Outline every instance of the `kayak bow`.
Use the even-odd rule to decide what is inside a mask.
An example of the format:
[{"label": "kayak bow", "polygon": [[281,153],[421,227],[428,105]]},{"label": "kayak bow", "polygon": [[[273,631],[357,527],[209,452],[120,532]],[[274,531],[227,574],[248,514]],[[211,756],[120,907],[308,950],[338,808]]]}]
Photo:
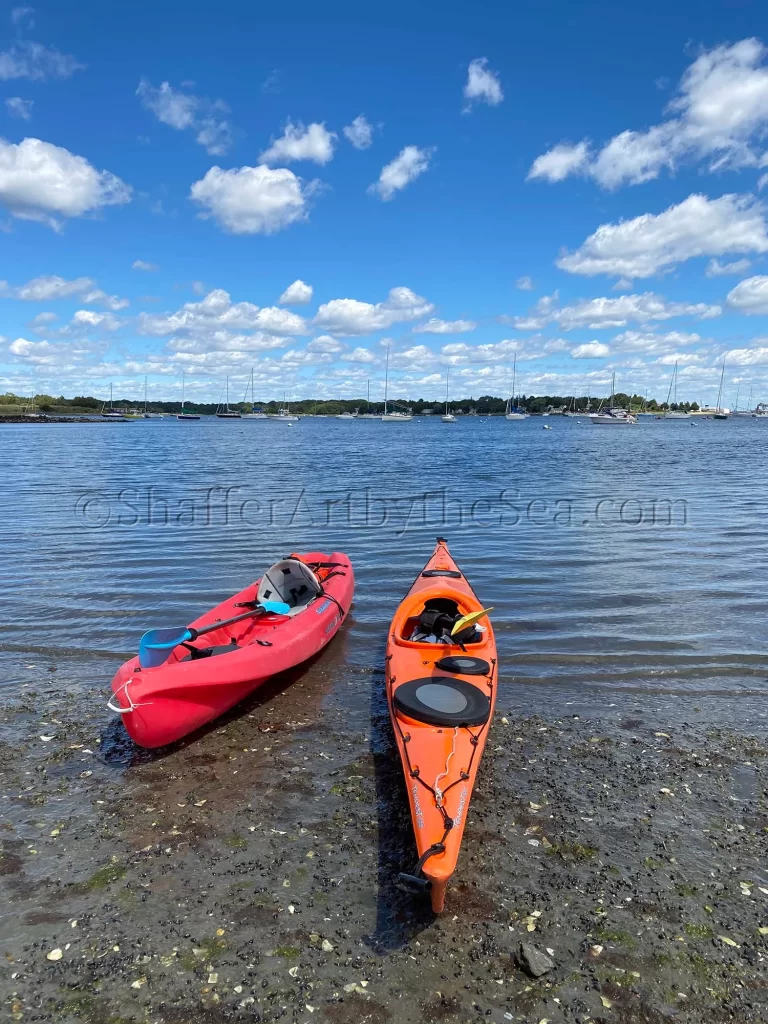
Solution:
[{"label": "kayak bow", "polygon": [[400,874],[399,884],[410,892],[429,891],[434,912],[443,911],[447,882],[455,871],[472,793],[496,699],[497,652],[492,627],[486,618],[481,630],[460,629],[461,643],[454,640],[448,627],[441,638],[425,639],[421,627],[426,612],[432,624],[436,615],[445,614],[455,624],[480,612],[483,607],[451,556],[445,541],[439,537],[436,549],[395,613],[388,636],[385,679],[390,715],[404,771],[419,860],[411,873]]}]

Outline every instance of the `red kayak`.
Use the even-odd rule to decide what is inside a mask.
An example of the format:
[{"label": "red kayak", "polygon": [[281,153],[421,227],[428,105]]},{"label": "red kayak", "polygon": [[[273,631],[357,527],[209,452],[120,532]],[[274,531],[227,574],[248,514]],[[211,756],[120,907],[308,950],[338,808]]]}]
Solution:
[{"label": "red kayak", "polygon": [[[320,651],[333,638],[350,606],[354,589],[354,573],[348,557],[342,553],[314,552],[289,556],[267,570],[262,578],[196,619],[157,667],[142,667],[138,655],[120,667],[111,683],[115,702],[109,707],[120,715],[133,741],[144,747],[156,747],[172,743],[229,710],[272,676],[299,665]],[[262,610],[260,603],[284,609],[285,613]],[[204,628],[221,620],[222,626],[203,633]],[[239,620],[227,626],[223,621],[233,619]]]}]

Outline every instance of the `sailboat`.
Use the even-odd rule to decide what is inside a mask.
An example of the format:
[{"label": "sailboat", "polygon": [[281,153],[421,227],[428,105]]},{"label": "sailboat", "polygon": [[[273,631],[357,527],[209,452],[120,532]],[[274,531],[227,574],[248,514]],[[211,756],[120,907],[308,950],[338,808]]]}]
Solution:
[{"label": "sailboat", "polygon": [[750,385],[749,396],[746,409],[742,410],[739,409],[739,403],[740,383],[737,392],[737,396],[734,408],[730,416],[743,418],[755,416],[752,408],[752,403],[753,387]]},{"label": "sailboat", "polygon": [[251,403],[252,411],[249,413],[243,413],[242,418],[261,420],[268,420],[268,415],[262,411],[255,411],[254,409],[255,397],[253,379],[254,373],[253,367],[250,376],[249,384],[247,385],[245,395],[243,401],[243,405],[246,405],[249,387],[251,392]]},{"label": "sailboat", "polygon": [[457,421],[456,416],[449,412],[448,399],[449,401],[449,369],[446,372],[446,389],[445,412],[441,419],[443,423],[456,423]]},{"label": "sailboat", "polygon": [[286,397],[284,392],[283,406],[278,409],[278,413],[269,415],[269,420],[292,423],[298,422],[299,418],[297,415],[291,413],[287,404],[286,403]]},{"label": "sailboat", "polygon": [[219,418],[226,418],[228,419],[241,418],[241,412],[230,410],[228,402],[228,375],[226,378],[226,397],[224,407],[222,407],[220,403],[215,415]]},{"label": "sailboat", "polygon": [[599,412],[591,415],[590,419],[594,425],[629,425],[638,423],[636,417],[622,408],[614,406],[615,388],[615,371],[612,376],[610,403],[608,410],[604,413]]},{"label": "sailboat", "polygon": [[516,372],[516,354],[515,352],[513,363],[513,383],[511,396],[507,400],[505,411],[505,418],[508,420],[523,420],[528,418],[528,414],[512,403],[516,401],[515,394]]},{"label": "sailboat", "polygon": [[110,398],[109,409],[106,409],[106,401],[102,407],[101,414],[102,418],[118,421],[125,421],[125,416],[122,411],[114,409],[113,402],[113,386],[110,382]]},{"label": "sailboat", "polygon": [[725,360],[724,358],[722,367],[720,384],[718,393],[717,404],[713,415],[713,419],[721,420],[725,420],[729,418],[729,411],[723,409],[721,405],[722,392],[725,367]]},{"label": "sailboat", "polygon": [[576,398],[574,394],[571,398],[569,404],[568,409],[565,410],[563,414],[565,417],[576,418],[585,415],[576,409]]},{"label": "sailboat", "polygon": [[690,420],[690,414],[679,410],[669,411],[670,399],[673,395],[675,407],[677,404],[677,388],[678,362],[676,361],[670,383],[667,399],[667,404],[668,410],[665,414],[664,419],[681,420]]},{"label": "sailboat", "polygon": [[381,415],[370,412],[370,379],[367,382],[367,389],[366,412],[358,415],[358,419],[381,419]]},{"label": "sailboat", "polygon": [[[384,412],[381,418],[383,422],[407,422],[412,421],[413,417],[409,410],[404,412],[396,410],[392,412],[388,412],[388,375],[389,353],[390,349],[388,344],[386,353],[385,380]],[[390,404],[398,404],[394,402]]]},{"label": "sailboat", "polygon": [[183,371],[182,380],[182,393],[181,410],[179,414],[177,414],[177,419],[182,420],[199,420],[201,415],[184,412],[185,402],[185,371]]}]

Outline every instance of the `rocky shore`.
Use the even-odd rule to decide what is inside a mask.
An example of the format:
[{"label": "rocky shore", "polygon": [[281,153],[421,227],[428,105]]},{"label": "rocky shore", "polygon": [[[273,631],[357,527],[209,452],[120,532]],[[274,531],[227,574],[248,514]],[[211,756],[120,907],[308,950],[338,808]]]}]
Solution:
[{"label": "rocky shore", "polygon": [[0,712],[2,955],[4,1010],[12,1021],[105,1024],[217,1024],[228,1021],[376,1024],[504,1022],[626,1024],[755,1022],[768,1020],[768,745],[764,734],[717,729],[644,711],[632,697],[603,716],[523,717],[503,690],[474,798],[457,873],[441,918],[394,887],[396,873],[413,865],[413,847],[400,770],[390,735],[380,676],[359,669],[352,684],[373,693],[369,709],[350,715],[342,701],[330,699],[321,664],[306,677],[279,681],[226,721],[176,747],[153,753],[138,751],[104,709],[104,688],[83,691],[78,675],[41,664],[27,666],[29,681]]}]

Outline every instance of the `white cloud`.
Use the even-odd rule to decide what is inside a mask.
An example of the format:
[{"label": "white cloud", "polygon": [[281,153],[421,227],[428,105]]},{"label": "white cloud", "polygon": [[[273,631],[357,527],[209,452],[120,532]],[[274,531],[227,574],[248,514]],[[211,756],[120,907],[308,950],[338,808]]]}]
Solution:
[{"label": "white cloud", "polygon": [[[68,280],[56,275],[48,275],[32,279],[24,284],[14,287],[9,286],[7,282],[0,280],[0,297],[14,298],[24,301],[43,302],[76,297],[82,302],[88,304],[100,304],[113,311],[123,309],[129,305],[128,300],[106,294],[103,290],[96,288],[96,283],[92,278],[84,277]],[[55,318],[53,314],[44,314]]]},{"label": "white cloud", "polygon": [[403,189],[428,169],[431,158],[434,152],[434,148],[421,148],[414,146],[406,146],[401,151],[398,156],[382,168],[378,181],[370,186],[368,190],[369,194],[378,195],[382,200],[387,201],[391,200],[396,192]]},{"label": "white cloud", "polygon": [[751,261],[745,258],[724,264],[716,259],[710,260],[705,270],[706,277],[713,277],[734,274],[740,274],[748,270],[751,265]]},{"label": "white cloud", "polygon": [[571,350],[571,356],[576,359],[587,358],[600,358],[609,356],[611,351],[610,347],[607,344],[597,341],[582,344],[575,347]]},{"label": "white cloud", "polygon": [[734,349],[724,353],[724,358],[728,365],[740,365],[744,366],[749,365],[764,364],[768,363],[768,347],[760,346],[753,348]]},{"label": "white cloud", "polygon": [[414,328],[414,333],[443,334],[451,334],[464,333],[472,331],[476,328],[477,324],[475,322],[466,320],[446,321],[435,318],[430,318],[427,322]]},{"label": "white cloud", "polygon": [[139,259],[136,259],[132,264],[131,269],[139,271],[150,272],[156,272],[159,268],[156,264]]},{"label": "white cloud", "polygon": [[74,313],[72,320],[72,326],[76,328],[101,328],[110,331],[115,331],[120,325],[120,321],[111,313],[99,313],[89,310],[79,310]]},{"label": "white cloud", "polygon": [[53,47],[49,48],[31,41],[20,41],[15,43],[7,50],[0,52],[0,80],[25,79],[36,81],[44,81],[48,79],[64,79],[69,77],[75,72],[83,69],[84,65],[78,63],[74,57],[62,53]]},{"label": "white cloud", "polygon": [[53,347],[48,341],[34,342],[19,337],[8,346],[10,352],[14,355],[29,358],[37,354],[42,355],[47,352]]},{"label": "white cloud", "polygon": [[329,335],[320,335],[308,343],[307,347],[307,351],[336,354],[343,351],[345,347],[341,342]]},{"label": "white cloud", "polygon": [[672,366],[679,364],[683,366],[700,363],[705,361],[705,357],[699,354],[690,352],[684,353],[674,351],[659,357],[656,361],[657,364],[668,366]]},{"label": "white cloud", "polygon": [[661,296],[651,292],[585,300],[563,307],[558,306],[558,292],[550,296],[545,296],[537,303],[532,314],[511,318],[511,322],[518,330],[539,330],[551,323],[556,323],[565,331],[582,328],[599,329],[623,327],[632,322],[641,323],[666,320],[675,317],[690,316],[700,319],[709,319],[719,316],[722,311],[720,306],[700,303],[669,302]]},{"label": "white cloud", "polygon": [[477,101],[484,102],[492,106],[499,105],[505,97],[497,74],[488,68],[488,59],[483,57],[471,61],[468,67],[468,77],[463,92],[464,97],[468,102],[464,112],[471,110],[472,102]]},{"label": "white cloud", "polygon": [[561,181],[570,175],[582,170],[589,162],[589,148],[587,142],[581,142],[576,144],[560,143],[547,152],[536,158],[527,176],[527,181],[542,178],[552,183]]},{"label": "white cloud", "polygon": [[52,312],[41,312],[35,316],[31,322],[32,328],[36,330],[57,320],[57,315]]},{"label": "white cloud", "polygon": [[228,105],[221,100],[213,101],[173,88],[168,81],[155,88],[147,79],[141,78],[136,93],[144,107],[153,113],[159,121],[177,130],[193,129],[197,132],[196,141],[211,155],[221,156],[228,150],[232,142],[232,127],[223,115],[229,112]]},{"label": "white cloud", "polygon": [[699,334],[692,332],[683,332],[673,331],[662,334],[647,331],[627,330],[616,336],[612,341],[612,350],[622,352],[637,352],[649,355],[673,352],[680,346],[697,344],[702,340]]},{"label": "white cloud", "polygon": [[[708,171],[761,165],[760,145],[768,123],[768,69],[765,65],[766,51],[759,39],[749,38],[732,45],[722,45],[701,53],[682,76],[677,93],[667,109],[673,117],[644,131],[625,130],[614,137],[593,157],[586,141],[577,144],[583,148],[578,160],[571,144],[564,144],[537,158],[528,178],[543,177],[556,182],[573,173],[592,175],[603,188],[615,188],[625,184],[637,184],[656,178],[664,167],[673,173],[680,164],[698,159],[708,161]],[[570,162],[563,159],[570,150],[574,157]]]},{"label": "white cloud", "polygon": [[670,269],[678,264],[694,257],[723,255],[729,253],[768,251],[768,238],[762,205],[749,196],[726,195],[712,201],[703,195],[693,194],[683,201],[657,215],[645,214],[627,221],[603,224],[574,252],[564,254],[556,261],[557,266],[572,273],[588,275],[605,274],[638,278],[645,278]]},{"label": "white cloud", "polygon": [[95,285],[95,281],[87,276],[71,280],[55,275],[37,277],[9,291],[7,287],[2,289],[2,293],[25,301],[41,302],[67,298],[90,291]]},{"label": "white cloud", "polygon": [[533,281],[531,277],[526,275],[517,279],[516,283],[516,287],[520,290],[528,291],[529,290],[533,290],[534,286]]},{"label": "white cloud", "polygon": [[5,105],[10,115],[27,121],[31,119],[32,109],[34,102],[33,100],[26,100],[20,97],[10,97],[5,100]]},{"label": "white cloud", "polygon": [[390,290],[387,301],[374,304],[352,299],[335,299],[321,305],[314,319],[314,324],[331,332],[343,336],[359,336],[386,329],[398,322],[405,322],[419,319],[433,311],[433,305],[407,287],[397,287]]},{"label": "white cloud", "polygon": [[215,289],[198,302],[186,302],[181,309],[172,314],[142,314],[139,319],[138,333],[147,335],[160,336],[176,334],[204,334],[209,336],[216,331],[258,331],[277,336],[301,335],[307,333],[307,327],[303,318],[289,311],[275,307],[260,307],[248,302],[233,303],[228,292],[222,289]]},{"label": "white cloud", "polygon": [[727,303],[731,308],[748,315],[763,315],[768,314],[768,276],[757,275],[743,280],[730,291],[727,297]]},{"label": "white cloud", "polygon": [[203,218],[212,216],[223,229],[235,234],[272,234],[306,218],[308,199],[318,187],[314,182],[306,183],[287,168],[271,169],[263,165],[253,167],[246,166],[225,171],[217,166],[212,167],[203,178],[192,185],[190,196],[208,211],[200,214]]},{"label": "white cloud", "polygon": [[375,355],[368,349],[361,347],[356,347],[354,350],[344,357],[345,361],[365,364],[369,364],[376,361]]},{"label": "white cloud", "polygon": [[81,296],[81,301],[87,304],[101,304],[106,308],[113,311],[118,311],[125,308],[130,304],[129,300],[113,296],[107,295],[102,289],[96,289],[87,292]]},{"label": "white cloud", "polygon": [[359,115],[353,120],[351,124],[343,128],[343,133],[348,140],[356,149],[363,150],[368,148],[372,143],[373,131],[373,127],[367,120],[364,115]]},{"label": "white cloud", "polygon": [[0,200],[16,218],[41,221],[57,229],[61,225],[56,216],[76,217],[109,205],[128,203],[132,189],[114,175],[105,171],[98,171],[84,158],[73,154],[63,148],[32,138],[27,138],[17,145],[0,139]]},{"label": "white cloud", "polygon": [[323,166],[332,159],[334,154],[334,143],[337,138],[336,134],[327,130],[324,123],[313,123],[306,127],[300,123],[295,125],[288,121],[283,136],[273,141],[269,148],[259,156],[260,163],[267,164],[307,160]]},{"label": "white cloud", "polygon": [[313,290],[312,286],[307,284],[300,279],[298,279],[286,288],[278,300],[280,304],[287,305],[299,305],[309,303],[313,294]]}]

